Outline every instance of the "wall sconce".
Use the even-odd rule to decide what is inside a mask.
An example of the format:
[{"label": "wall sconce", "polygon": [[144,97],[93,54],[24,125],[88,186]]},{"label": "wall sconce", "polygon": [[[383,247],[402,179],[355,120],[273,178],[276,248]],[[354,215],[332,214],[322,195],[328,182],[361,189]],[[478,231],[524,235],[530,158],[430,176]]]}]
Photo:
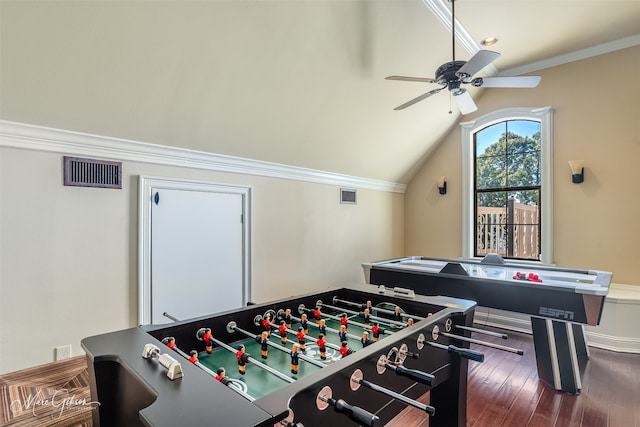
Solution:
[{"label": "wall sconce", "polygon": [[584,160],[570,160],[569,163],[572,173],[572,182],[576,184],[584,182]]},{"label": "wall sconce", "polygon": [[446,194],[447,190],[447,184],[444,176],[442,176],[438,178],[437,177],[436,182],[437,186],[439,190],[439,194],[443,195]]}]

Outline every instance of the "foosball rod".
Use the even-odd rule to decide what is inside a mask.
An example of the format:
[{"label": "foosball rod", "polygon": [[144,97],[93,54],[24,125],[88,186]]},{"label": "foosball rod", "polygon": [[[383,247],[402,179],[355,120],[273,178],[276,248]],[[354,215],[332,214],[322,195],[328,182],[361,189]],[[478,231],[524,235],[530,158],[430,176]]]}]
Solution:
[{"label": "foosball rod", "polygon": [[359,387],[357,386],[363,386],[372,390],[401,401],[407,404],[423,411],[430,415],[435,415],[435,407],[421,403],[415,400],[389,389],[365,380],[364,380],[362,371],[360,369],[356,369],[350,379],[350,386],[353,391],[356,391]]},{"label": "foosball rod", "polygon": [[[338,346],[329,342],[326,342],[325,346],[334,349],[339,351],[340,347],[341,346]],[[314,343],[316,342],[316,339],[311,336],[307,335],[305,335],[305,339],[306,338]],[[309,321],[308,324],[318,328],[320,327],[317,323]],[[292,316],[292,320],[293,320],[300,323],[301,319],[294,316]],[[327,331],[338,332],[338,331],[332,328],[326,327]],[[358,339],[360,339],[359,336]]]},{"label": "foosball rod", "polygon": [[446,345],[438,343],[431,341],[427,341],[425,340],[421,343],[437,348],[441,349],[446,350],[450,353],[455,353],[464,358],[479,362],[484,362],[484,354],[476,351],[457,347],[453,345]]},{"label": "foosball rod", "polygon": [[[328,318],[335,320],[339,320],[341,319],[337,316],[330,315],[326,313],[322,313],[322,316]],[[356,340],[360,340],[360,337],[357,336],[349,333],[346,333],[347,337]],[[367,329],[364,324],[361,324],[357,322],[349,321],[348,322],[348,323],[357,325],[358,326],[364,329]],[[339,333],[339,330],[335,329],[336,328],[327,327],[325,326],[328,331]],[[304,308],[304,310],[308,310],[310,313],[312,310]]]},{"label": "foosball rod", "polygon": [[478,333],[491,336],[498,337],[504,339],[508,339],[508,335],[507,334],[490,331],[477,328],[459,325],[455,325],[456,328],[469,331]]},{"label": "foosball rod", "polygon": [[[295,380],[268,366],[264,364],[250,356],[249,356],[247,360],[255,365],[285,381],[291,383],[295,382]],[[235,354],[237,351],[223,342],[217,339],[212,337],[211,339],[214,343],[230,352]]]},{"label": "foosball rod", "polygon": [[[393,326],[406,327],[407,325],[406,323],[392,320],[376,316],[371,315],[370,317],[378,322]],[[361,314],[358,312],[339,307],[327,304],[322,302],[323,301],[318,301],[318,305],[321,307],[327,307],[334,310],[357,315]]]},{"label": "foosball rod", "polygon": [[[368,325],[363,324],[356,322],[351,322],[349,323],[354,323],[360,327],[369,331],[371,331],[372,327]],[[307,308],[302,303],[298,308],[299,312],[301,310],[311,313],[314,311]],[[338,318],[333,316],[322,312],[322,316],[335,319]],[[392,335],[393,333],[384,329],[381,333],[388,335]],[[328,327],[324,327],[328,330],[332,332],[339,332],[338,330]],[[360,338],[350,334],[346,334],[353,339],[360,340]],[[314,322],[310,322],[312,325],[317,326],[317,321]],[[299,321],[300,319],[292,317],[293,320]],[[346,312],[349,310],[343,310]],[[353,312],[350,313],[353,314]]]},{"label": "foosball rod", "polygon": [[[226,386],[231,389],[235,392],[251,402],[255,401],[256,399],[250,395],[234,386],[230,386]],[[207,367],[197,360],[196,362],[192,363],[209,375],[215,378],[217,375]],[[176,346],[171,349],[187,360],[191,358],[176,345]],[[174,321],[180,321],[173,317],[166,312],[162,314]]]},{"label": "foosball rod", "polygon": [[524,353],[523,349],[518,349],[501,345],[466,337],[448,333],[446,332],[436,332],[436,336],[439,335],[443,335],[443,336],[467,342],[476,344],[509,352],[514,353],[519,355],[523,355]]},{"label": "foosball rod", "polygon": [[[362,307],[367,305],[361,304],[354,302],[340,299],[335,296],[332,301],[334,304],[337,302],[354,307]],[[395,311],[393,311],[386,309],[372,306],[371,309],[381,313],[392,315],[396,315]],[[411,318],[416,321],[423,320],[426,318],[424,317],[413,315],[407,313],[401,312],[400,314],[402,317]]]},{"label": "foosball rod", "polygon": [[[304,337],[307,341],[307,343],[312,344],[316,344],[316,338],[313,337],[309,335],[305,334]],[[327,342],[326,341],[325,346],[333,349],[338,350],[340,349],[340,346]],[[291,329],[287,328],[286,331],[290,334],[295,335],[297,338],[297,332]],[[314,324],[313,322],[308,322],[312,325],[319,328],[319,325]],[[293,316],[292,315],[292,320],[297,321],[295,317]],[[328,328],[326,329],[330,329],[332,328]]]},{"label": "foosball rod", "polygon": [[163,316],[166,317],[175,322],[179,321],[180,320],[174,317],[168,313],[167,312],[163,312]]},{"label": "foosball rod", "polygon": [[[258,336],[238,327],[236,323],[232,321],[228,323],[227,327],[227,331],[230,333],[237,331],[241,333],[246,336],[255,340]],[[317,361],[303,354],[299,354],[299,358],[305,361],[314,365],[322,368],[327,366],[327,364]],[[269,340],[266,344],[275,348],[288,354],[291,354],[291,350]]]},{"label": "foosball rod", "polygon": [[325,386],[318,394],[316,400],[316,405],[320,410],[324,410],[327,406],[332,406],[335,412],[343,414],[359,425],[363,425],[369,427],[373,427],[379,420],[378,416],[362,408],[348,404],[347,402],[342,399],[334,399],[332,396],[332,391],[329,386]]}]

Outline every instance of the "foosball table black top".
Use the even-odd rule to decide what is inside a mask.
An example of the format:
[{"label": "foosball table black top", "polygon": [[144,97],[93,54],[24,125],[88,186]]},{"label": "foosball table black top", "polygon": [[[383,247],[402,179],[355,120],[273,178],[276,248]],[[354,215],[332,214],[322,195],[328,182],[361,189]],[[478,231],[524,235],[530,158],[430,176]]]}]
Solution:
[{"label": "foosball table black top", "polygon": [[[380,420],[385,422],[404,407],[389,397],[375,395],[364,399],[356,394],[347,394],[349,378],[354,369],[362,369],[371,381],[376,379],[370,373],[379,357],[407,342],[414,343],[419,334],[430,339],[432,327],[451,321],[471,325],[476,302],[456,298],[395,295],[389,290],[373,291],[371,286],[361,285],[326,290],[320,293],[304,295],[168,324],[147,325],[86,338],[81,342],[88,359],[92,398],[101,404],[93,416],[94,426],[124,425],[171,426],[184,425],[271,426],[288,418],[307,426],[326,424],[328,419],[316,416],[315,395],[322,385],[331,383],[334,387],[334,398],[353,399],[356,403],[364,401],[375,405],[364,409],[374,412],[380,408]],[[199,344],[194,332],[203,327],[211,327],[213,336],[226,340],[230,319],[240,327],[257,331],[256,318],[268,311],[275,312],[289,306],[297,316],[301,306],[312,308],[318,300],[330,304],[335,296],[360,301],[373,300],[374,304],[382,302],[396,304],[408,312],[426,317],[367,347],[357,347],[354,353],[294,381],[288,385],[251,401],[215,380],[200,368],[174,353],[160,341],[165,335],[175,337],[177,346],[189,350]],[[467,360],[442,351],[435,357],[426,357],[412,366],[427,371],[440,369],[443,376],[436,379],[431,387],[407,386],[414,398],[432,389],[432,401],[441,404],[442,418],[432,420],[432,425],[465,425]],[[141,357],[146,344],[154,344],[164,353],[171,353],[181,364],[183,378],[169,380],[166,369],[154,360]],[[356,425],[347,418],[338,418],[339,425]],[[394,384],[395,377],[383,379],[385,384]],[[442,383],[446,384],[439,394],[433,391]],[[447,338],[440,338],[440,344],[451,344]],[[299,408],[309,405],[308,411]],[[292,417],[293,406],[297,409]]]}]

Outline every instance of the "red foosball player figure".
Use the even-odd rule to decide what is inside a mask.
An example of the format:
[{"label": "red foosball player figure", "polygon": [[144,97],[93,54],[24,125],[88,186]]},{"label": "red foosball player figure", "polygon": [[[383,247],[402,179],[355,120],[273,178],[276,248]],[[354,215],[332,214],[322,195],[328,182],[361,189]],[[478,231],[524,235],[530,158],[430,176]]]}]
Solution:
[{"label": "red foosball player figure", "polygon": [[297,332],[296,335],[297,336],[300,350],[304,353],[306,351],[305,346],[305,337],[306,335],[304,331],[303,327],[299,327]]},{"label": "red foosball player figure", "polygon": [[290,308],[285,310],[284,319],[286,327],[286,328],[290,329],[291,328],[292,320],[291,312]]},{"label": "red foosball player figure", "polygon": [[367,331],[363,331],[361,341],[363,348],[369,345],[374,343],[374,341],[369,338],[369,334]]},{"label": "red foosball player figure", "polygon": [[218,381],[222,381],[220,380],[225,377],[226,372],[224,367],[221,367],[217,369],[217,374],[214,378]]},{"label": "red foosball player figure", "polygon": [[341,355],[343,358],[353,353],[353,349],[352,351],[348,346],[348,342],[347,341],[343,341],[341,344],[340,350],[339,350]]},{"label": "red foosball player figure", "polygon": [[348,320],[347,315],[348,314],[345,313],[341,314],[340,320],[339,320],[341,325],[345,327],[345,330],[349,329],[348,328]]},{"label": "red foosball player figure", "polygon": [[379,326],[378,322],[375,322],[371,329],[372,335],[373,333],[373,338],[374,342],[377,342],[379,339],[381,333],[384,333],[384,329],[379,327]]},{"label": "red foosball player figure", "polygon": [[175,338],[173,337],[164,337],[161,342],[171,349],[175,349],[176,347]]},{"label": "red foosball player figure", "polygon": [[321,360],[326,360],[326,340],[324,334],[319,334],[318,340],[316,342],[319,348],[319,352]]},{"label": "red foosball player figure", "polygon": [[238,361],[238,369],[240,374],[243,375],[245,374],[245,366],[250,356],[249,354],[245,352],[245,347],[244,345],[240,345],[236,353],[236,357]]},{"label": "red foosball player figure", "polygon": [[197,338],[205,343],[205,348],[208,354],[212,354],[213,341],[213,337],[210,328],[201,328],[197,330],[196,336]]},{"label": "red foosball player figure", "polygon": [[209,355],[212,353],[213,342],[212,338],[213,338],[210,328],[205,328],[205,333],[204,333],[202,338],[205,343],[205,349]]},{"label": "red foosball player figure", "polygon": [[264,330],[267,334],[267,336],[270,336],[271,326],[271,319],[269,315],[267,314],[263,319],[261,322],[261,324]]},{"label": "red foosball player figure", "polygon": [[338,334],[339,338],[341,342],[347,341],[347,331],[345,326],[343,325],[341,325]]},{"label": "red foosball player figure", "polygon": [[280,332],[281,342],[282,344],[286,344],[287,342],[287,328],[284,320],[283,319],[278,327],[279,334]]},{"label": "red foosball player figure", "polygon": [[323,319],[319,319],[317,322],[318,327],[320,335],[321,334],[326,335],[326,327],[325,320]]},{"label": "red foosball player figure", "polygon": [[221,367],[217,369],[217,374],[215,378],[216,380],[220,382],[224,385],[228,385],[231,381],[228,377],[225,376],[226,372],[224,367]]},{"label": "red foosball player figure", "polygon": [[307,315],[308,314],[305,313],[301,314],[301,322],[300,322],[303,329],[305,335],[308,335],[308,320]]},{"label": "red foosball player figure", "polygon": [[317,306],[313,312],[313,315],[316,320],[319,320],[321,317],[321,310],[319,306]]},{"label": "red foosball player figure", "polygon": [[298,373],[299,357],[298,349],[297,345],[293,344],[292,349],[290,354],[291,358],[291,373],[296,374]]},{"label": "red foosball player figure", "polygon": [[198,353],[196,350],[192,350],[190,353],[190,357],[189,357],[188,361],[194,364],[197,362],[198,362]]},{"label": "red foosball player figure", "polygon": [[371,320],[370,309],[366,308],[364,310],[360,315],[364,320],[365,325],[369,325]]},{"label": "red foosball player figure", "polygon": [[261,346],[261,356],[263,359],[267,359],[268,353],[268,342],[269,342],[267,333],[263,331],[261,335],[256,337],[256,342],[260,344]]}]

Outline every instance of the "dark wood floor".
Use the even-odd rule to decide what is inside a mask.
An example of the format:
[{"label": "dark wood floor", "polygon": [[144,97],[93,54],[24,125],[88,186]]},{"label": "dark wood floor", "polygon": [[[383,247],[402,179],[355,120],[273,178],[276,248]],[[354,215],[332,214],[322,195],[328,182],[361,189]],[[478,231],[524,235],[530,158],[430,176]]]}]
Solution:
[{"label": "dark wood floor", "polygon": [[[574,427],[640,427],[640,354],[618,353],[590,347],[591,358],[582,374],[582,393],[576,396],[558,392],[538,380],[532,336],[508,331],[509,340],[477,335],[475,338],[523,349],[524,356],[475,345],[471,347],[486,354],[484,363],[469,362],[467,418],[467,427],[527,426],[554,427],[569,426]],[[428,427],[428,421],[418,409],[407,409],[386,426],[393,427]]]}]

